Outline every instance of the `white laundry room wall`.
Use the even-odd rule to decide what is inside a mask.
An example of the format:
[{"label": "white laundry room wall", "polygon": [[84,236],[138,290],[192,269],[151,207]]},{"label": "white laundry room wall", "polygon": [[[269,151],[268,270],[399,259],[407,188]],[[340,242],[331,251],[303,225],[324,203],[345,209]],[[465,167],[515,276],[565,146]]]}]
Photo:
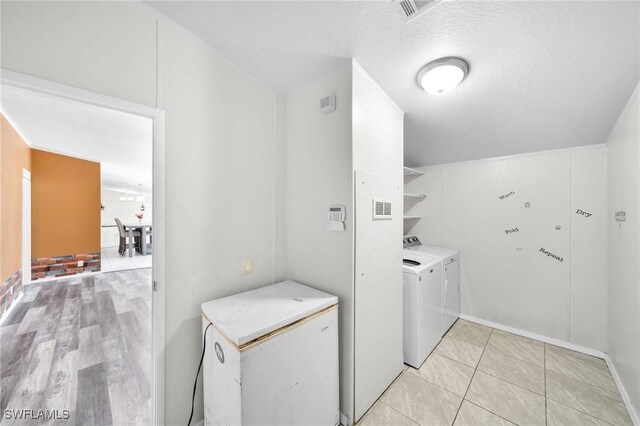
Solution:
[{"label": "white laundry room wall", "polygon": [[[402,298],[396,287],[402,274],[401,253],[402,124],[403,114],[357,63],[346,60],[344,64],[323,76],[287,94],[287,245],[289,278],[339,296],[340,307],[340,340],[341,412],[348,417],[343,422],[354,423],[402,370]],[[327,232],[327,212],[332,204],[346,207],[345,232]],[[377,196],[393,202],[393,220],[372,222],[372,199]],[[320,112],[320,99],[330,93],[336,93],[336,111],[325,115]],[[358,191],[359,176],[367,182],[367,192]],[[370,250],[372,243],[377,250]]]},{"label": "white laundry room wall", "polygon": [[[354,378],[355,394],[354,421],[359,419],[403,369],[402,337],[403,333],[403,305],[402,292],[398,291],[402,274],[402,206],[403,112],[364,70],[354,60],[353,73],[353,170],[355,174],[355,258],[354,305],[355,310],[354,357]],[[374,199],[391,203],[391,217],[387,219],[373,219]]]},{"label": "white laundry room wall", "polygon": [[407,232],[418,235],[424,243],[451,247],[461,251],[461,313],[465,315],[604,352],[607,346],[606,225],[606,146],[593,146],[474,161],[422,168],[424,175],[406,180],[405,191],[411,193],[426,193],[426,200],[407,203],[407,214],[422,216]]},{"label": "white laundry room wall", "polygon": [[[285,203],[284,101],[279,94],[221,58],[199,39],[162,17],[142,2],[3,2],[1,6],[1,59],[3,68],[165,110],[166,180],[166,363],[165,424],[183,424],[188,420],[194,376],[201,352],[200,304],[205,301],[250,289],[286,278]],[[242,275],[242,258],[253,258],[253,274]],[[202,419],[202,395],[199,386],[194,418],[196,422]]]},{"label": "white laundry room wall", "polygon": [[640,208],[640,98],[637,86],[626,107],[619,118],[607,142],[608,150],[607,166],[608,186],[608,201],[607,220],[609,244],[608,271],[609,290],[608,305],[608,355],[626,391],[623,397],[637,424],[640,411]]},{"label": "white laundry room wall", "polygon": [[[340,410],[347,415],[352,410],[353,341],[353,271],[354,217],[352,155],[352,73],[351,61],[345,60],[343,65],[323,76],[288,94],[286,99],[287,121],[287,225],[288,275],[291,279],[338,296],[339,300],[340,350]],[[340,205],[346,207],[345,232],[327,232],[327,214],[330,205]],[[320,112],[320,99],[331,92],[336,94],[336,111],[325,115]]]}]

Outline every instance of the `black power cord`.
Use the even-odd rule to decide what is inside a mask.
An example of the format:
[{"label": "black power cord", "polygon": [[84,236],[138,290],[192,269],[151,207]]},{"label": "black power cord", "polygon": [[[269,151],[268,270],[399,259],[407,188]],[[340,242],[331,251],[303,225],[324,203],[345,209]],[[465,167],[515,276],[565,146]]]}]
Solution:
[{"label": "black power cord", "polygon": [[193,417],[196,391],[198,378],[201,370],[206,350],[206,334],[209,328],[214,323],[209,323],[205,329],[203,336],[203,346],[202,353],[198,369],[195,378],[193,391],[192,398],[192,402],[191,411],[187,426],[190,426]]}]

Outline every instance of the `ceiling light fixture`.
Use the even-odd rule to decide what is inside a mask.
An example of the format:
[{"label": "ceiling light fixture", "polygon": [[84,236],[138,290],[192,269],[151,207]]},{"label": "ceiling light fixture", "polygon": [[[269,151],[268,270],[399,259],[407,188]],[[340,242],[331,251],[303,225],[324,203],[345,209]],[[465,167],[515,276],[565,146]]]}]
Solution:
[{"label": "ceiling light fixture", "polygon": [[445,57],[433,61],[424,66],[419,72],[417,76],[417,84],[428,93],[436,95],[442,95],[452,90],[456,87],[465,79],[469,72],[469,64],[463,59],[456,57]]}]

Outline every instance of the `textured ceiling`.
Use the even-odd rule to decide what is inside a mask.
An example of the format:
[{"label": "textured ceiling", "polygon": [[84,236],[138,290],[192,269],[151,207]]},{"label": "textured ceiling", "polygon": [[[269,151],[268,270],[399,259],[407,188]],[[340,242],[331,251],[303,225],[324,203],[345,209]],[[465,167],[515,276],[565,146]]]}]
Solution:
[{"label": "textured ceiling", "polygon": [[71,156],[101,163],[101,181],[103,188],[120,190],[149,192],[152,182],[152,123],[151,119],[38,94],[30,91],[3,86],[0,101],[0,110],[33,148]]},{"label": "textured ceiling", "polygon": [[[407,23],[401,19],[398,4],[390,2],[327,1],[321,2],[207,2],[148,2],[154,8],[207,42],[224,57],[272,87],[287,92],[326,71],[345,58],[354,57],[387,92],[405,112],[405,160],[407,165],[421,166],[598,143],[603,143],[640,78],[640,3],[636,1],[567,2],[487,1],[461,2],[445,0]],[[453,92],[441,97],[431,96],[418,89],[415,83],[416,72],[426,63],[441,56],[461,56],[472,66],[469,77]]]}]

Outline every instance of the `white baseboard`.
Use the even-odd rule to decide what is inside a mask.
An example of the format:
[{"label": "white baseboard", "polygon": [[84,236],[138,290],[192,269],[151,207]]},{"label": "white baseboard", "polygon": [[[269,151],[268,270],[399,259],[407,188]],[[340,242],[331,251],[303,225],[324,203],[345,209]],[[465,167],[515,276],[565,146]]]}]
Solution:
[{"label": "white baseboard", "polygon": [[0,327],[4,322],[9,316],[13,309],[16,307],[23,297],[25,291],[21,291],[17,298],[15,299],[9,308],[5,311],[0,319]]},{"label": "white baseboard", "polygon": [[564,348],[589,355],[599,358],[605,359],[605,353],[601,351],[581,346],[557,339],[522,330],[485,320],[470,316],[461,314],[459,318],[472,322],[498,329],[507,332],[529,338],[547,343]]},{"label": "white baseboard", "polygon": [[629,414],[634,425],[640,426],[640,419],[636,411],[634,406],[633,406],[624,386],[617,371],[613,362],[606,353],[604,358],[610,371],[612,375],[626,407]]}]

